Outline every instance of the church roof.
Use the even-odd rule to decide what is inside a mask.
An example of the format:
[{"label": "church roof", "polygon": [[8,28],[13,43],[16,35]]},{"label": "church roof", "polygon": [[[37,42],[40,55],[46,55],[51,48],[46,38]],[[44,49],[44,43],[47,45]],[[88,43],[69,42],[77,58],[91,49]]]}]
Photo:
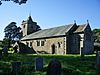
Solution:
[{"label": "church roof", "polygon": [[82,24],[84,25],[79,25],[78,28],[73,32],[75,33],[84,32],[85,28],[86,28],[87,24]]},{"label": "church roof", "polygon": [[36,39],[48,37],[52,37],[59,36],[64,36],[65,34],[66,33],[72,28],[74,24],[68,24],[70,25],[66,25],[52,28],[41,30],[38,31],[26,36],[21,39],[21,40],[25,40]]}]

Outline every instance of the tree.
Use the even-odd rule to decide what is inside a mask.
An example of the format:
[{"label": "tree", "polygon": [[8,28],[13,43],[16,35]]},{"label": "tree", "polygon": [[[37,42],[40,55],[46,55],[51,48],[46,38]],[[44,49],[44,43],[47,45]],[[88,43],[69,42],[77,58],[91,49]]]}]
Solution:
[{"label": "tree", "polygon": [[99,43],[100,43],[100,29],[93,29],[93,33],[95,34],[96,38],[96,40],[95,41]]},{"label": "tree", "polygon": [[2,0],[0,1],[0,5],[3,3],[1,1],[7,1],[5,2],[9,1],[13,1],[15,3],[19,3],[19,5],[24,4],[28,1],[26,0]]},{"label": "tree", "polygon": [[8,39],[8,45],[10,45],[10,43],[14,43],[15,41],[20,39],[21,37],[21,31],[20,33],[21,28],[16,26],[16,22],[11,22],[11,23],[7,25],[9,26],[6,26],[4,30],[5,34],[4,40],[5,38],[6,42]]},{"label": "tree", "polygon": [[100,29],[93,29],[93,32],[98,35],[100,35]]}]

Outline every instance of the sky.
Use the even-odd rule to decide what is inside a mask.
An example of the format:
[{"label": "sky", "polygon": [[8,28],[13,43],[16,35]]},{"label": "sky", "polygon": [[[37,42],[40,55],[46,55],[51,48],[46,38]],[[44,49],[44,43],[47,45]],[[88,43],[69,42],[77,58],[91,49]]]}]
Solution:
[{"label": "sky", "polygon": [[11,1],[12,2],[1,2],[3,3],[0,7],[0,39],[1,41],[4,37],[4,29],[8,24],[12,22],[16,22],[17,24],[17,26],[21,26],[21,24],[23,20],[27,20],[28,16],[31,15],[33,20],[34,21],[38,23],[42,29],[50,28],[59,26],[64,25],[73,24],[75,19],[76,21],[76,23],[81,25],[82,24],[88,23],[87,22],[88,19],[91,27],[91,29],[100,28],[100,0],[27,0],[26,4],[24,4],[20,5],[15,3]]}]

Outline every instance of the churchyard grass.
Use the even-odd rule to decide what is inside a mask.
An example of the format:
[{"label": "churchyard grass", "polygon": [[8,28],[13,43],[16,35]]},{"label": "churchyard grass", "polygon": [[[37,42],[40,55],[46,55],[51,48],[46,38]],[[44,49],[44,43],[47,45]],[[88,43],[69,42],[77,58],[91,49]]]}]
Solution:
[{"label": "churchyard grass", "polygon": [[[91,55],[86,55],[84,60],[82,60],[80,59],[80,55],[78,54],[72,54],[62,55],[58,55],[54,54],[56,55],[48,54],[39,54],[41,55],[37,54],[9,54],[8,57],[4,57],[1,59],[0,60],[0,75],[11,75],[11,62],[16,61],[17,61],[24,63],[24,62],[28,63],[26,62],[30,63],[29,62],[33,64],[23,64],[21,66],[21,71],[22,75],[46,75],[47,67],[49,63],[52,59],[55,59],[61,62],[62,70],[62,75],[99,75],[100,71],[100,70],[95,69],[95,54]],[[34,66],[35,62],[35,57],[38,57],[36,56],[41,56],[43,57],[43,61],[44,67],[42,71],[35,71],[35,64]]]}]

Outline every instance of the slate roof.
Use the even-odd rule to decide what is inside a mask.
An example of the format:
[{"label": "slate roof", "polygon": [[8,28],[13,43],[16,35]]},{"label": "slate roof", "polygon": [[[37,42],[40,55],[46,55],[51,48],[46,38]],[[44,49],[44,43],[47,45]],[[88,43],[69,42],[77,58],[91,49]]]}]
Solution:
[{"label": "slate roof", "polygon": [[78,28],[73,32],[75,33],[84,32],[85,28],[86,28],[87,24],[82,24],[84,25],[79,25]]},{"label": "slate roof", "polygon": [[41,30],[40,30],[36,32],[26,36],[21,39],[22,40],[27,40],[41,38],[48,37],[61,36],[65,35],[65,33],[66,33],[72,28],[74,24],[68,24],[70,25],[66,25],[52,28]]}]

